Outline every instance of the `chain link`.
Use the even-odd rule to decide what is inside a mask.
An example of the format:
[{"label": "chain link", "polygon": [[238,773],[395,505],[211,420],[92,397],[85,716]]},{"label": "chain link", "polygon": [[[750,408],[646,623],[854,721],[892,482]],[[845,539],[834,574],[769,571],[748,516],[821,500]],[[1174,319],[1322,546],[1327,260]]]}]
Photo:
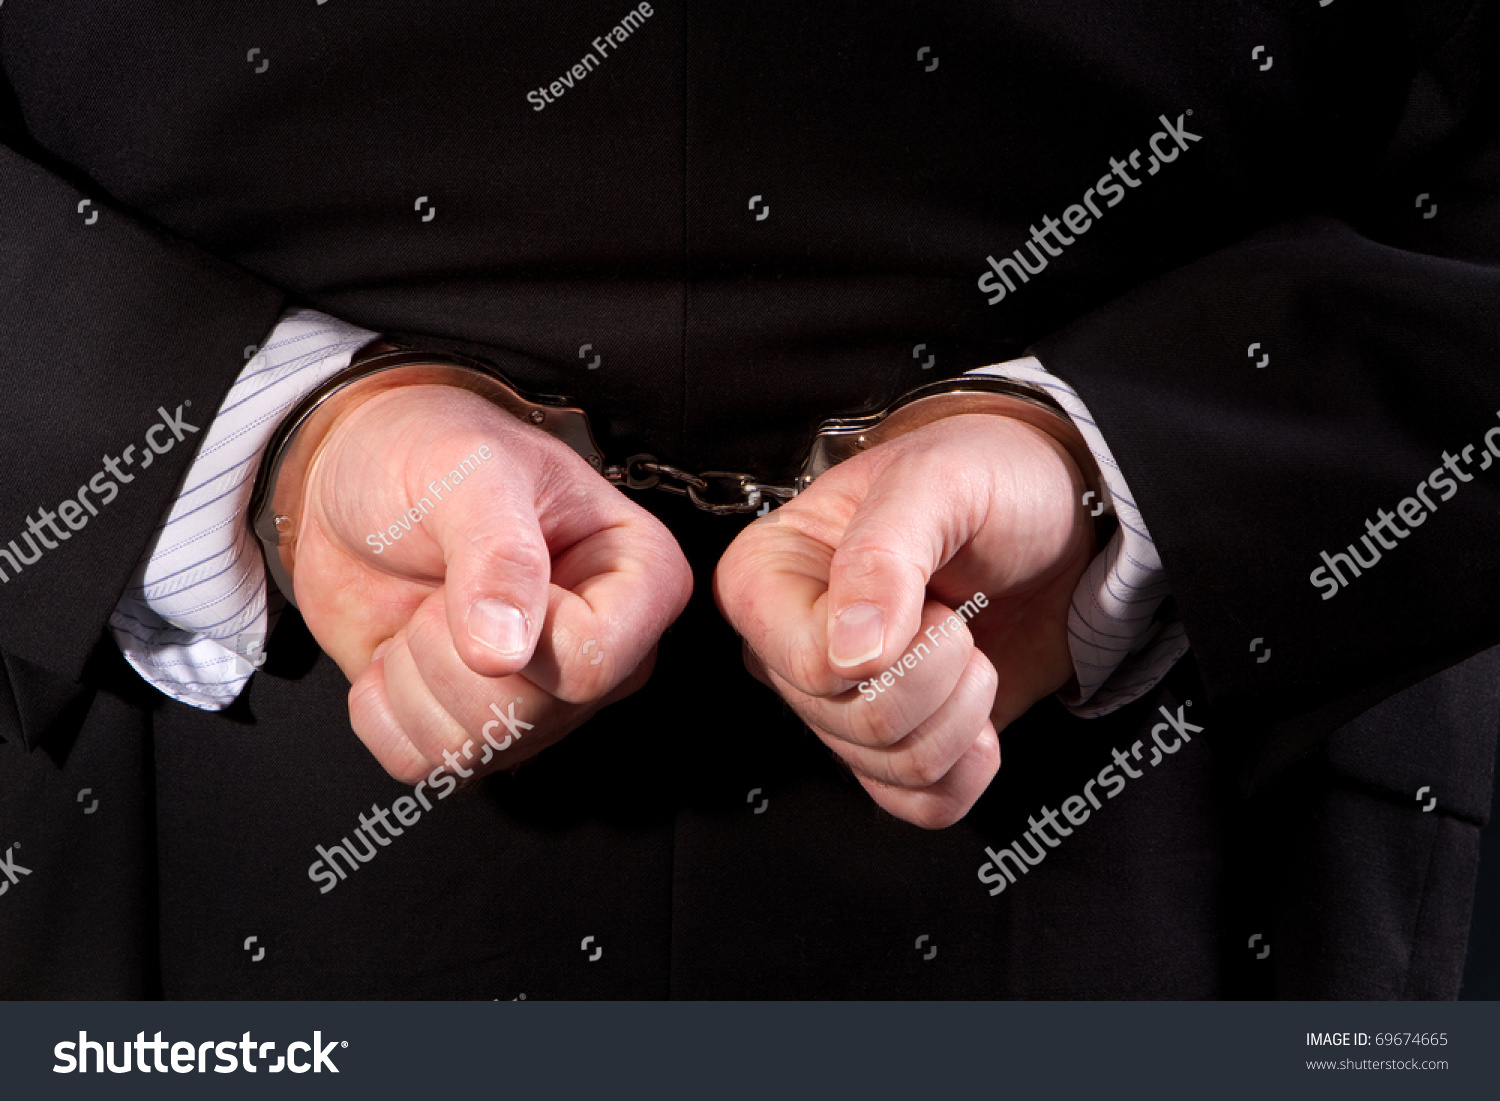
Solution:
[{"label": "chain link", "polygon": [[656,489],[688,498],[699,509],[718,515],[741,514],[769,510],[772,500],[778,505],[797,496],[796,487],[759,483],[749,474],[721,471],[706,471],[696,475],[659,461],[649,454],[639,454],[628,459],[625,463],[606,467],[602,473],[612,484],[635,490]]}]

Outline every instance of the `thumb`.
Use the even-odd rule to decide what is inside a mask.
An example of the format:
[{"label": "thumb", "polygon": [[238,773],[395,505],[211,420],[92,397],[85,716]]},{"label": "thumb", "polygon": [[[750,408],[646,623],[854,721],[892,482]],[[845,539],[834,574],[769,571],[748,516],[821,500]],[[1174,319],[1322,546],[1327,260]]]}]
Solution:
[{"label": "thumb", "polygon": [[[535,474],[520,463],[509,462],[503,448],[483,469],[450,473],[445,480],[462,498],[454,509],[439,511],[442,519],[433,532],[443,551],[445,566],[445,612],[457,653],[470,669],[483,676],[504,676],[520,671],[530,662],[548,610],[551,569],[550,553],[539,522],[534,486]],[[445,492],[442,480],[432,490]],[[454,484],[472,480],[472,486]]]},{"label": "thumb", "polygon": [[942,481],[899,463],[885,469],[873,482],[845,529],[830,564],[827,605],[828,662],[843,675],[854,679],[893,664],[919,630],[929,578],[968,540],[967,527],[956,522],[960,509],[951,492],[931,490]]}]

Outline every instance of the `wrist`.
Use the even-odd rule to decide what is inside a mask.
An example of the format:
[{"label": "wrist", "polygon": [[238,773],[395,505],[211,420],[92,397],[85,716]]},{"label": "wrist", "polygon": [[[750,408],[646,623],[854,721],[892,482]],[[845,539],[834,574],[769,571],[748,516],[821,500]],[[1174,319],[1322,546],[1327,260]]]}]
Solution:
[{"label": "wrist", "polygon": [[295,604],[292,581],[296,535],[302,521],[309,480],[319,454],[337,427],[365,401],[399,384],[399,380],[378,375],[358,377],[363,364],[376,356],[398,350],[398,346],[379,338],[358,348],[345,369],[332,377],[295,407],[272,438],[262,463],[251,514],[252,525],[264,544],[267,567],[288,600]]},{"label": "wrist", "polygon": [[1107,541],[1102,534],[1113,517],[1091,517],[1091,503],[1098,500],[1101,483],[1097,467],[1090,454],[1088,467],[1081,465],[1077,448],[1067,446],[1053,433],[1028,420],[1002,417],[1012,431],[1011,440],[1024,439],[1028,448],[1038,456],[1033,461],[1034,480],[1039,493],[1045,492],[1051,502],[1047,507],[1048,514],[1055,515],[1065,507],[1072,527],[1084,534],[1090,560]]},{"label": "wrist", "polygon": [[536,426],[564,441],[597,470],[604,465],[583,413],[559,399],[528,396],[516,389],[497,370],[480,360],[444,353],[422,353],[378,340],[362,348],[348,368],[336,374],[303,399],[282,422],[272,438],[259,471],[251,513],[252,529],[264,547],[267,567],[288,601],[295,605],[294,578],[297,536],[305,519],[309,485],[318,457],[335,432],[359,409],[381,394],[418,385],[455,386],[478,394],[522,421]]},{"label": "wrist", "polygon": [[1080,479],[1081,487],[1073,496],[1072,506],[1081,508],[1092,523],[1096,547],[1106,544],[1112,517],[1104,514],[1105,484],[1087,441],[1073,420],[1045,389],[1014,379],[983,375],[967,375],[925,385],[909,392],[881,412],[864,417],[831,419],[820,425],[798,485],[804,487],[829,468],[864,451],[937,422],[973,414],[1004,417],[1025,425],[1060,453]]}]

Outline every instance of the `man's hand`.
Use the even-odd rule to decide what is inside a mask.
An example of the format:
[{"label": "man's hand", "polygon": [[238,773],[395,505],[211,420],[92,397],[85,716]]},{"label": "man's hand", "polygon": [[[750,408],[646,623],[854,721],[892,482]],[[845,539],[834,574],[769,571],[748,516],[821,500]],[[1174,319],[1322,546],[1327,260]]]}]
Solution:
[{"label": "man's hand", "polygon": [[[727,550],[714,577],[719,607],[744,638],[747,668],[781,695],[848,766],[877,803],[897,816],[929,829],[950,825],[964,816],[995,776],[1000,760],[997,732],[1072,676],[1066,621],[1073,591],[1094,550],[1093,532],[1079,501],[1085,480],[1067,451],[1043,432],[1017,420],[995,415],[960,415],[929,424],[835,466],[791,502],[748,527]],[[978,593],[988,601],[966,624],[953,611]]]},{"label": "man's hand", "polygon": [[413,385],[381,392],[356,406],[335,425],[308,470],[297,541],[294,578],[298,605],[313,636],[351,679],[350,714],[354,730],[389,773],[411,783],[445,764],[460,777],[511,766],[564,736],[600,708],[639,689],[651,672],[658,638],[689,600],[692,573],[668,530],[606,482],[567,446],[460,387]]}]

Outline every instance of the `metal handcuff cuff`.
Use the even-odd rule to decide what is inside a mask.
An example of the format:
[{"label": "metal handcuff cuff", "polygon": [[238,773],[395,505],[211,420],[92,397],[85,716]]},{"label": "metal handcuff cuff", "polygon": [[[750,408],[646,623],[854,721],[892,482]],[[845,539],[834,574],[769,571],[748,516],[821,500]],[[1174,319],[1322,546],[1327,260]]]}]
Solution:
[{"label": "metal handcuff cuff", "polygon": [[1068,415],[1043,389],[1000,377],[966,376],[929,383],[912,390],[881,411],[869,415],[827,419],[819,425],[798,475],[787,485],[765,483],[748,474],[714,470],[693,474],[662,462],[648,454],[638,454],[617,465],[608,465],[593,436],[586,411],[562,397],[526,393],[512,384],[494,365],[477,358],[450,353],[424,352],[380,340],[364,347],[349,367],[333,375],[300,402],[274,432],[257,477],[251,509],[252,528],[264,547],[267,566],[286,600],[295,604],[291,571],[283,555],[293,552],[305,476],[322,442],[346,409],[385,389],[425,383],[451,384],[472,391],[568,445],[611,484],[632,490],[659,490],[685,496],[699,509],[721,515],[761,513],[794,497],[831,467],[863,451],[932,422],[962,413],[992,413],[1023,421],[1051,436],[1072,456],[1094,497],[1101,497],[1098,470],[1088,446]]}]

